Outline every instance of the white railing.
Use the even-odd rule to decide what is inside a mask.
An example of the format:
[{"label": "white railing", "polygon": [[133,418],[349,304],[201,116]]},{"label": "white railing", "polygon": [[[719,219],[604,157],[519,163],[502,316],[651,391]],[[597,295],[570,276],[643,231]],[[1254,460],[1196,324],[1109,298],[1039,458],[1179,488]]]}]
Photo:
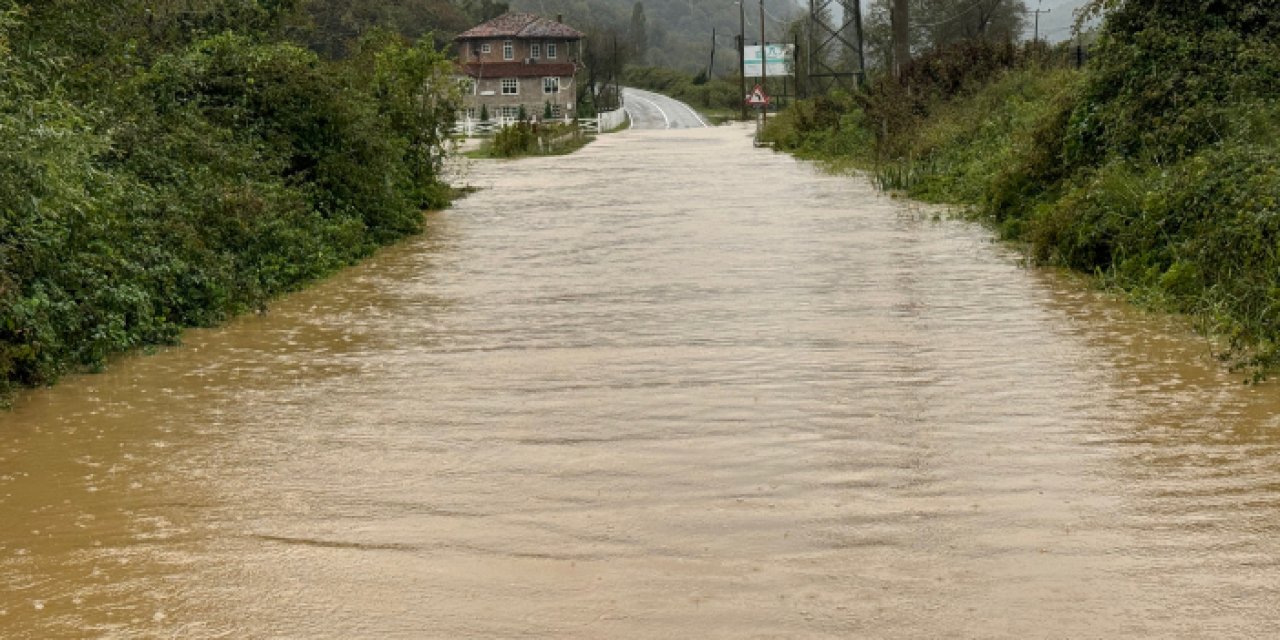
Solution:
[{"label": "white railing", "polygon": [[483,120],[465,118],[455,121],[452,131],[454,135],[466,137],[484,137],[491,136],[501,129],[516,123],[516,119],[504,119],[500,117],[495,119]]},{"label": "white railing", "polygon": [[[455,121],[452,130],[453,135],[461,137],[488,137],[496,134],[499,130],[517,123],[518,119],[504,119],[500,117],[496,119],[482,120],[463,118]],[[618,109],[613,111],[602,113],[593,118],[580,118],[576,120],[579,129],[586,133],[595,134],[612,131],[623,125],[626,121],[627,117],[624,109]],[[565,116],[563,123],[568,124],[576,121]]]}]

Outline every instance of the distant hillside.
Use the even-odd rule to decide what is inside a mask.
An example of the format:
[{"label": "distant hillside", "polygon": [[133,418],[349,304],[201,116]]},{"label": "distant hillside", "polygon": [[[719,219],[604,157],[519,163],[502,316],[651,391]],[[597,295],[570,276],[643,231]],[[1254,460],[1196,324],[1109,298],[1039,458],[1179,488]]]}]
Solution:
[{"label": "distant hillside", "polygon": [[[642,60],[637,51],[626,51],[632,18],[637,3],[633,0],[511,0],[511,9],[549,16],[562,15],[567,23],[598,38],[618,36],[622,56],[633,63],[668,67],[694,72],[706,69],[710,61],[712,29],[716,30],[715,68],[717,74],[731,74],[736,67],[735,37],[739,32],[739,6],[731,0],[642,0],[647,47]],[[1040,15],[1040,36],[1051,43],[1071,39],[1075,10],[1086,4],[1087,0],[1025,0],[1029,10],[1038,7],[1049,11]],[[767,37],[772,40],[782,37],[788,22],[807,13],[808,2],[800,0],[767,0],[765,22]],[[760,34],[759,3],[754,0],[746,0],[746,37],[748,44],[757,43]],[[1029,15],[1025,35],[1028,40],[1033,36],[1034,15]],[[864,2],[864,12],[870,11],[871,2]]]},{"label": "distant hillside", "polygon": [[[729,0],[642,0],[647,46],[628,52],[630,26],[637,2],[633,0],[512,0],[511,9],[549,16],[562,15],[565,22],[596,37],[618,36],[622,55],[634,63],[669,67],[694,72],[706,69],[710,61],[713,27],[716,32],[715,65],[718,73],[731,73],[738,63],[734,37],[739,33],[739,7]],[[766,32],[772,40],[785,30],[784,23],[788,18],[803,15],[803,10],[793,0],[766,0]],[[747,43],[753,44],[760,39],[759,2],[746,0]]]}]

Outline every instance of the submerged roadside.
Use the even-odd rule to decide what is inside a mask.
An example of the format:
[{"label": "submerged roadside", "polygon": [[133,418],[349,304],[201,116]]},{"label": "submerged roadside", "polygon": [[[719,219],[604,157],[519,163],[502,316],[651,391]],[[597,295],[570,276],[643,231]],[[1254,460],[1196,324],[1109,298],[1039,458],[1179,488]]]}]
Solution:
[{"label": "submerged roadside", "polygon": [[1222,359],[1258,379],[1280,367],[1280,130],[1280,48],[1274,43],[1280,20],[1247,14],[1202,17],[1188,12],[1161,13],[1139,1],[1109,14],[1089,64],[1079,70],[1056,63],[1049,49],[968,43],[915,59],[900,81],[882,77],[855,95],[836,95],[807,100],[772,119],[764,137],[778,148],[840,168],[867,171],[880,187],[927,201],[961,205],[975,218],[992,224],[1002,238],[1022,243],[1035,261],[1088,273],[1145,307],[1189,316],[1199,330],[1216,339]]}]

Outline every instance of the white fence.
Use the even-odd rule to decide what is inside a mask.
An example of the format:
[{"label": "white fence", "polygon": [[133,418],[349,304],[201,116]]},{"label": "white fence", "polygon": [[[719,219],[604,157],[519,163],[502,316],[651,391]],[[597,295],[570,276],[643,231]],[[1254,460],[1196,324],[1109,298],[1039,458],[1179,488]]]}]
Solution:
[{"label": "white fence", "polygon": [[[452,132],[455,136],[468,137],[487,137],[493,135],[502,128],[516,124],[519,120],[511,119],[477,120],[469,118],[464,118],[455,122]],[[626,122],[626,116],[624,108],[600,114],[593,118],[580,118],[576,120],[578,127],[585,133],[597,133],[608,132],[616,129]],[[565,117],[563,123],[568,124],[575,121]]]},{"label": "white fence", "polygon": [[627,119],[625,109],[621,108],[616,110],[603,113],[597,116],[597,123],[598,131],[605,132],[612,131],[623,125]]}]

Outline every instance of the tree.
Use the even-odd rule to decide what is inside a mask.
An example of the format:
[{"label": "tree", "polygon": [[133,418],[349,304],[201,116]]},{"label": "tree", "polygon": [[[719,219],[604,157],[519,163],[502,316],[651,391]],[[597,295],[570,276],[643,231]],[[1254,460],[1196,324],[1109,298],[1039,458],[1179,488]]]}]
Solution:
[{"label": "tree", "polygon": [[412,181],[411,192],[420,207],[443,205],[436,187],[447,151],[449,131],[462,104],[461,91],[454,76],[455,70],[450,60],[424,38],[409,46],[397,36],[381,37],[376,32],[373,37],[373,79],[371,92],[378,100],[380,113],[390,122],[391,128],[407,142],[404,159]]},{"label": "tree", "polygon": [[[1026,19],[1026,3],[1022,0],[905,0],[908,4],[907,40],[910,51],[914,53],[964,40],[981,40],[991,42],[1004,42],[1017,40],[1022,34]],[[873,0],[866,21],[866,37],[869,65],[877,64],[887,70],[893,59],[891,4],[904,0]]]},{"label": "tree", "polygon": [[479,23],[487,21],[502,15],[509,11],[509,3],[505,2],[496,2],[492,0],[466,0],[462,5],[473,22]]},{"label": "tree", "polygon": [[1206,0],[1202,2],[1182,3],[1157,0],[1092,0],[1078,11],[1078,23],[1105,14],[1109,15],[1108,31],[1115,31],[1129,29],[1137,31],[1137,27],[1147,20],[1170,20],[1202,28],[1225,26],[1245,35],[1260,35],[1266,37],[1280,37],[1280,0]]},{"label": "tree", "polygon": [[628,36],[636,62],[643,64],[647,55],[649,40],[647,28],[647,21],[642,2],[636,2],[633,7]]},{"label": "tree", "polygon": [[616,97],[612,89],[629,59],[628,53],[632,48],[616,27],[587,27],[582,45],[582,61],[585,69],[586,81],[578,83],[579,91],[577,98],[578,104],[590,104],[592,112],[616,108]]},{"label": "tree", "polygon": [[486,0],[471,1],[460,6],[449,0],[301,0],[309,24],[303,31],[300,38],[312,49],[331,59],[344,57],[350,53],[363,35],[375,28],[384,28],[395,32],[409,40],[416,40],[428,33],[435,34],[435,46],[440,47],[447,45],[449,36],[466,29],[472,24],[482,21],[506,11],[507,5]]},{"label": "tree", "polygon": [[961,3],[925,3],[918,9],[920,37],[930,46],[937,47],[961,40],[1011,41],[1019,38],[1025,25],[1027,8],[1023,0],[979,0],[967,6]]},{"label": "tree", "polygon": [[909,36],[910,24],[910,13],[909,0],[893,0],[890,12],[890,18],[892,46],[892,73],[894,77],[899,77],[903,68],[910,59],[910,40]]}]

